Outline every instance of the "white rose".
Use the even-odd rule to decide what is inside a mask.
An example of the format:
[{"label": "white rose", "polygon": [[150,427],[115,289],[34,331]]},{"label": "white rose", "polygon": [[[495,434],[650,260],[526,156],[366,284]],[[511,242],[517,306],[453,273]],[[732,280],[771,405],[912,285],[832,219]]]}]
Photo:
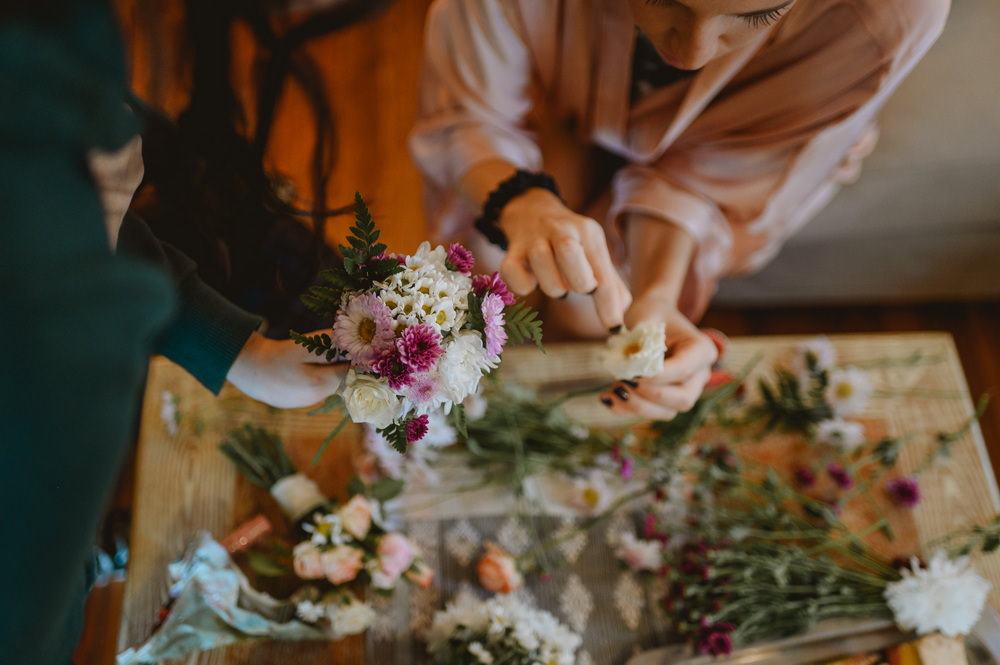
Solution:
[{"label": "white rose", "polygon": [[637,377],[652,376],[662,371],[666,351],[665,336],[665,322],[644,321],[632,330],[624,330],[608,338],[604,359],[604,367],[615,379],[632,379]]},{"label": "white rose", "polygon": [[351,420],[356,423],[369,423],[378,428],[383,428],[391,424],[400,413],[400,402],[396,394],[389,386],[387,382],[379,378],[349,370],[341,394]]},{"label": "white rose", "polygon": [[447,346],[439,362],[438,371],[453,403],[458,403],[477,391],[483,372],[493,369],[497,365],[487,358],[480,334],[476,331],[467,330],[458,332]]},{"label": "white rose", "polygon": [[293,475],[284,477],[274,484],[270,489],[271,494],[279,504],[286,515],[294,521],[299,519],[312,509],[324,503],[326,499],[321,492],[315,482],[302,474],[298,473]]}]

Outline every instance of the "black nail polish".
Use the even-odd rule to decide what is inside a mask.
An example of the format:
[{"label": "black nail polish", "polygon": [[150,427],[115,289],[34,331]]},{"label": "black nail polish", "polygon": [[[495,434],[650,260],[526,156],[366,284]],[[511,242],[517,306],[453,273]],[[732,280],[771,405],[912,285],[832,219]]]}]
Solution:
[{"label": "black nail polish", "polygon": [[609,332],[612,334],[616,334],[620,332],[622,329],[622,325],[617,325],[610,328],[609,327]]},{"label": "black nail polish", "polygon": [[622,401],[626,401],[630,399],[630,395],[626,389],[620,386],[613,389],[614,394],[618,396]]},{"label": "black nail polish", "polygon": [[611,398],[606,396],[601,396],[600,399],[601,403],[605,405],[606,407],[610,407],[612,406],[613,402]]},{"label": "black nail polish", "polygon": [[621,381],[632,388],[637,388],[639,384],[635,381],[626,379]]},{"label": "black nail polish", "polygon": [[593,289],[586,294],[588,295],[594,295],[598,289],[598,287],[594,287],[594,289]]},{"label": "black nail polish", "polygon": [[563,300],[567,299],[569,294],[568,290],[567,292],[566,292],[562,295],[558,297],[558,299]]}]

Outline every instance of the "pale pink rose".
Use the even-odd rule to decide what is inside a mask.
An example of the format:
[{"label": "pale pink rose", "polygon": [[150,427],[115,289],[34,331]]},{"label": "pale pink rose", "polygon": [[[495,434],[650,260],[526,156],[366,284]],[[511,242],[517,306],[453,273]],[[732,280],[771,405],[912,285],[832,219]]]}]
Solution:
[{"label": "pale pink rose", "polygon": [[381,570],[390,580],[397,580],[412,564],[415,556],[412,545],[406,537],[399,533],[388,533],[379,540],[377,548]]},{"label": "pale pink rose", "polygon": [[363,550],[346,545],[341,545],[322,553],[321,557],[324,574],[332,584],[341,584],[353,580],[363,567]]},{"label": "pale pink rose", "polygon": [[410,582],[422,588],[429,588],[433,583],[435,575],[433,570],[421,559],[417,559],[409,570],[405,574],[406,579]]},{"label": "pale pink rose", "polygon": [[480,559],[477,565],[477,573],[481,585],[488,590],[499,593],[510,593],[523,586],[524,580],[517,568],[514,558],[502,549],[491,542],[486,542],[487,551]]},{"label": "pale pink rose", "polygon": [[325,575],[320,553],[317,547],[310,542],[308,541],[297,544],[293,551],[293,566],[295,574],[302,579],[320,579]]},{"label": "pale pink rose", "polygon": [[362,495],[355,495],[339,510],[343,528],[358,540],[363,540],[368,533],[371,525],[371,507],[368,501]]}]

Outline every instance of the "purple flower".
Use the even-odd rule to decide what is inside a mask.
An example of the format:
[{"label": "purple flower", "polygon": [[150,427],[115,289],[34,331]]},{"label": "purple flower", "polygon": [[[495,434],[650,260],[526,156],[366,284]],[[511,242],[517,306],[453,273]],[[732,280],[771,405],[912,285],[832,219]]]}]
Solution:
[{"label": "purple flower", "polygon": [[423,372],[432,368],[443,351],[440,341],[440,334],[427,324],[418,324],[407,327],[396,341],[396,347],[402,362],[408,366],[413,372]]},{"label": "purple flower", "polygon": [[814,485],[816,478],[814,473],[810,469],[803,467],[799,467],[794,472],[794,478],[797,484],[804,487],[811,487]]},{"label": "purple flower", "polygon": [[446,266],[450,269],[467,275],[470,274],[475,262],[472,254],[468,249],[457,243],[453,243],[447,248],[446,262]]},{"label": "purple flower", "polygon": [[620,474],[621,478],[627,480],[631,478],[633,474],[634,463],[632,459],[627,457],[621,460],[620,470]]},{"label": "purple flower", "polygon": [[921,501],[921,496],[918,482],[916,477],[909,478],[897,478],[889,480],[885,485],[885,489],[893,501],[898,504],[908,508],[914,507]]},{"label": "purple flower", "polygon": [[703,640],[701,646],[702,651],[714,656],[720,656],[729,655],[733,649],[733,644],[731,636],[727,632],[719,631],[710,632]]},{"label": "purple flower", "polygon": [[380,259],[391,258],[396,260],[399,265],[406,265],[406,257],[405,255],[389,253],[384,252],[374,257],[376,259]]},{"label": "purple flower", "polygon": [[411,444],[421,439],[427,434],[429,427],[429,416],[425,414],[409,420],[406,424],[405,430],[407,443]]},{"label": "purple flower", "polygon": [[373,361],[383,352],[392,347],[394,335],[391,311],[375,294],[365,293],[351,298],[346,306],[337,315],[332,331],[332,339],[335,345],[346,353],[355,369],[369,370]]},{"label": "purple flower", "polygon": [[495,293],[488,293],[482,301],[482,314],[485,324],[484,330],[485,338],[485,344],[487,355],[490,360],[496,360],[502,352],[507,340],[507,335],[504,325],[504,303],[501,297]]},{"label": "purple flower", "polygon": [[398,351],[394,348],[380,355],[372,364],[372,370],[379,376],[386,379],[390,387],[394,390],[399,390],[413,383],[413,371],[402,359]]},{"label": "purple flower", "polygon": [[842,489],[846,490],[854,486],[854,481],[847,470],[841,465],[835,462],[831,462],[826,468],[827,473],[834,482]]},{"label": "purple flower", "polygon": [[476,275],[472,277],[472,290],[479,296],[489,293],[493,293],[499,296],[505,305],[511,305],[515,304],[516,300],[515,296],[510,293],[506,284],[497,271],[491,275]]}]

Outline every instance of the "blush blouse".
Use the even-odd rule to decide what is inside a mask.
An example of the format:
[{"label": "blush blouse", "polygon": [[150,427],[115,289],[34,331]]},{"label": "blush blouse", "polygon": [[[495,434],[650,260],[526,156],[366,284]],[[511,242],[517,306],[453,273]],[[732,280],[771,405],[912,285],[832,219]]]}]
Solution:
[{"label": "blush blouse", "polygon": [[698,244],[682,294],[681,309],[692,318],[701,317],[721,276],[757,270],[776,254],[784,240],[809,220],[858,169],[858,162],[874,146],[876,113],[941,32],[951,0],[800,0],[750,44],[716,59],[701,70],[630,102],[635,29],[626,0],[435,0],[427,17],[420,115],[410,138],[410,149],[426,179],[429,220],[439,239],[466,236],[477,212],[462,204],[457,189],[465,173],[478,162],[499,158],[525,170],[543,170],[542,155],[526,119],[540,100],[575,127],[580,139],[619,155],[626,161],[611,182],[612,203],[605,223],[609,230],[632,213],[641,213],[685,228]]}]

